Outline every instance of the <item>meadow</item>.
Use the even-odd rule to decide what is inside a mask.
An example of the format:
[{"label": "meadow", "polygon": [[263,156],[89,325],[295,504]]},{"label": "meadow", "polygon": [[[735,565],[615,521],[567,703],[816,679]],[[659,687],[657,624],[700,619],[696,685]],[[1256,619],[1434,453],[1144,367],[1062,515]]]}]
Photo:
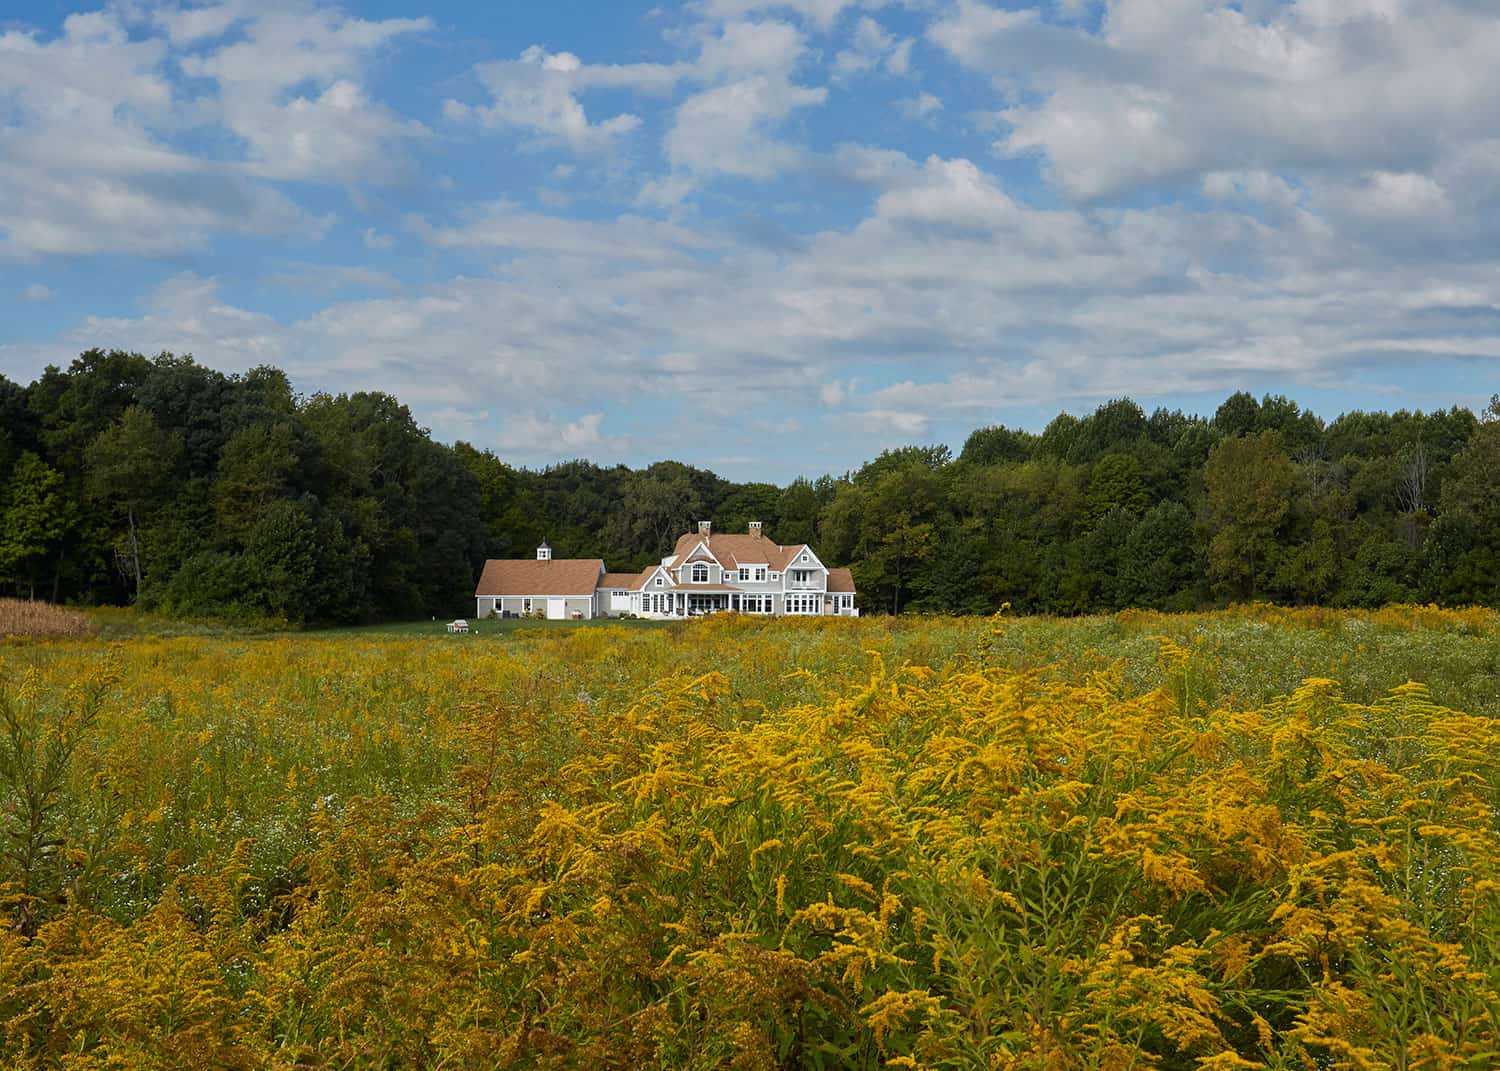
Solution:
[{"label": "meadow", "polygon": [[540,628],[476,637],[351,631],[287,636],[135,634],[105,621],[98,638],[0,640],[0,1066],[19,1068],[1015,1068],[1482,1068],[1500,1065],[1500,626],[1494,613],[1409,607],[1357,613],[1253,607],[1213,614],[1124,613],[1097,618],[711,619],[655,628]]}]

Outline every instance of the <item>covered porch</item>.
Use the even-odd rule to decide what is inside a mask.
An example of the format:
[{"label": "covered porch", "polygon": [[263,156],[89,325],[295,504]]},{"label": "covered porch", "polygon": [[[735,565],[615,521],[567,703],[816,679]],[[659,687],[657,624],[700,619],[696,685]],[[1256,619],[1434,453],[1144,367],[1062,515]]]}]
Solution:
[{"label": "covered porch", "polygon": [[643,594],[643,615],[658,618],[685,618],[724,612],[770,615],[774,612],[773,597],[768,593],[744,593],[722,585],[689,585],[662,592],[647,592]]}]

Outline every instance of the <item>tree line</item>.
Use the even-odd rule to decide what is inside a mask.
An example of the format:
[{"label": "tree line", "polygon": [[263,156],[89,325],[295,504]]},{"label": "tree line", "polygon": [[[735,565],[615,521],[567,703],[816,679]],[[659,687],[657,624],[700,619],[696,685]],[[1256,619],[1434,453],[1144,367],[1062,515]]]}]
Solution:
[{"label": "tree line", "polygon": [[559,557],[604,557],[612,568],[638,569],[657,559],[700,517],[733,532],[758,519],[780,543],[810,542],[828,565],[852,564],[865,612],[991,612],[1006,601],[1019,611],[1071,614],[1136,606],[1181,611],[1245,598],[1358,607],[1400,601],[1495,605],[1500,588],[1500,398],[1484,412],[1349,412],[1327,423],[1283,397],[1234,394],[1209,418],[1114,399],[1087,416],[1058,415],[1040,434],[995,425],[974,431],[956,457],[947,446],[913,446],[885,452],[856,471],[788,484],[738,483],[672,460],[636,469],[577,461],[530,471],[467,443],[437,444],[396,398],[376,392],[298,396],[284,373],[268,366],[228,376],[181,356],[91,350],[24,387],[0,376],[0,585],[18,594],[84,604],[131,602],[169,614],[337,623],[451,614],[466,605],[485,557],[527,556],[545,538]]}]

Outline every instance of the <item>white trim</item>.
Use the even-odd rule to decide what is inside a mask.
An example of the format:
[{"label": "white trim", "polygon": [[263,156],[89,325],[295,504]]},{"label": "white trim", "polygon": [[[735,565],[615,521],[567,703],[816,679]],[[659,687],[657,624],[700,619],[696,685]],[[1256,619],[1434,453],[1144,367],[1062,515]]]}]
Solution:
[{"label": "white trim", "polygon": [[812,562],[816,567],[821,568],[826,572],[827,568],[818,557],[808,544],[802,544],[797,551],[797,555],[800,559],[801,553],[810,556]]},{"label": "white trim", "polygon": [[694,549],[683,556],[679,565],[686,565],[694,558],[699,549],[703,550],[714,563],[720,566],[721,570],[723,569],[723,564],[714,554],[708,544],[707,539],[700,534],[695,534],[700,541]]}]

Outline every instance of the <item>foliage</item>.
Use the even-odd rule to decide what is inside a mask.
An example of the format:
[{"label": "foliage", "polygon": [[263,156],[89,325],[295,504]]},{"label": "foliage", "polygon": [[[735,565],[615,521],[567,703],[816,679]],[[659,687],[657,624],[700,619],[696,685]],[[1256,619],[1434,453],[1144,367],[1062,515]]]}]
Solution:
[{"label": "foliage", "polygon": [[1191,609],[1258,597],[1296,605],[1372,606],[1389,600],[1500,605],[1500,495],[1494,493],[1500,426],[1467,410],[1343,414],[1327,425],[1286,397],[1235,394],[1208,419],[1116,398],[1088,413],[1059,415],[1039,434],[992,424],[972,432],[957,459],[945,444],[899,446],[844,474],[739,482],[669,459],[636,469],[574,460],[531,471],[469,443],[437,444],[396,398],[373,392],[299,397],[282,372],[266,366],[227,376],[180,355],[91,350],[23,387],[0,377],[0,577],[9,592],[89,605],[135,602],[142,609],[202,617],[329,623],[405,620],[470,612],[474,580],[486,557],[529,557],[544,538],[558,558],[602,558],[618,571],[654,564],[700,519],[739,533],[755,520],[779,544],[812,543],[826,564],[854,568],[864,613],[989,613],[1008,601],[1020,611],[1077,614],[1125,608]]},{"label": "foliage", "polygon": [[1500,845],[1493,611],[1405,607],[1364,614],[1254,606],[1207,617],[1132,611],[1104,619],[711,620],[661,629],[532,629],[499,644],[466,637],[290,639],[136,638],[104,651],[92,644],[9,646],[0,669],[0,787],[6,794],[5,927],[0,927],[0,1060],[6,1067],[367,1068],[613,1067],[1248,1068],[1485,1067],[1500,1044]]},{"label": "foliage", "polygon": [[0,579],[27,580],[28,595],[33,595],[46,559],[56,550],[77,521],[76,505],[67,497],[62,475],[48,466],[34,453],[25,451],[13,467],[9,481],[0,490]]}]

